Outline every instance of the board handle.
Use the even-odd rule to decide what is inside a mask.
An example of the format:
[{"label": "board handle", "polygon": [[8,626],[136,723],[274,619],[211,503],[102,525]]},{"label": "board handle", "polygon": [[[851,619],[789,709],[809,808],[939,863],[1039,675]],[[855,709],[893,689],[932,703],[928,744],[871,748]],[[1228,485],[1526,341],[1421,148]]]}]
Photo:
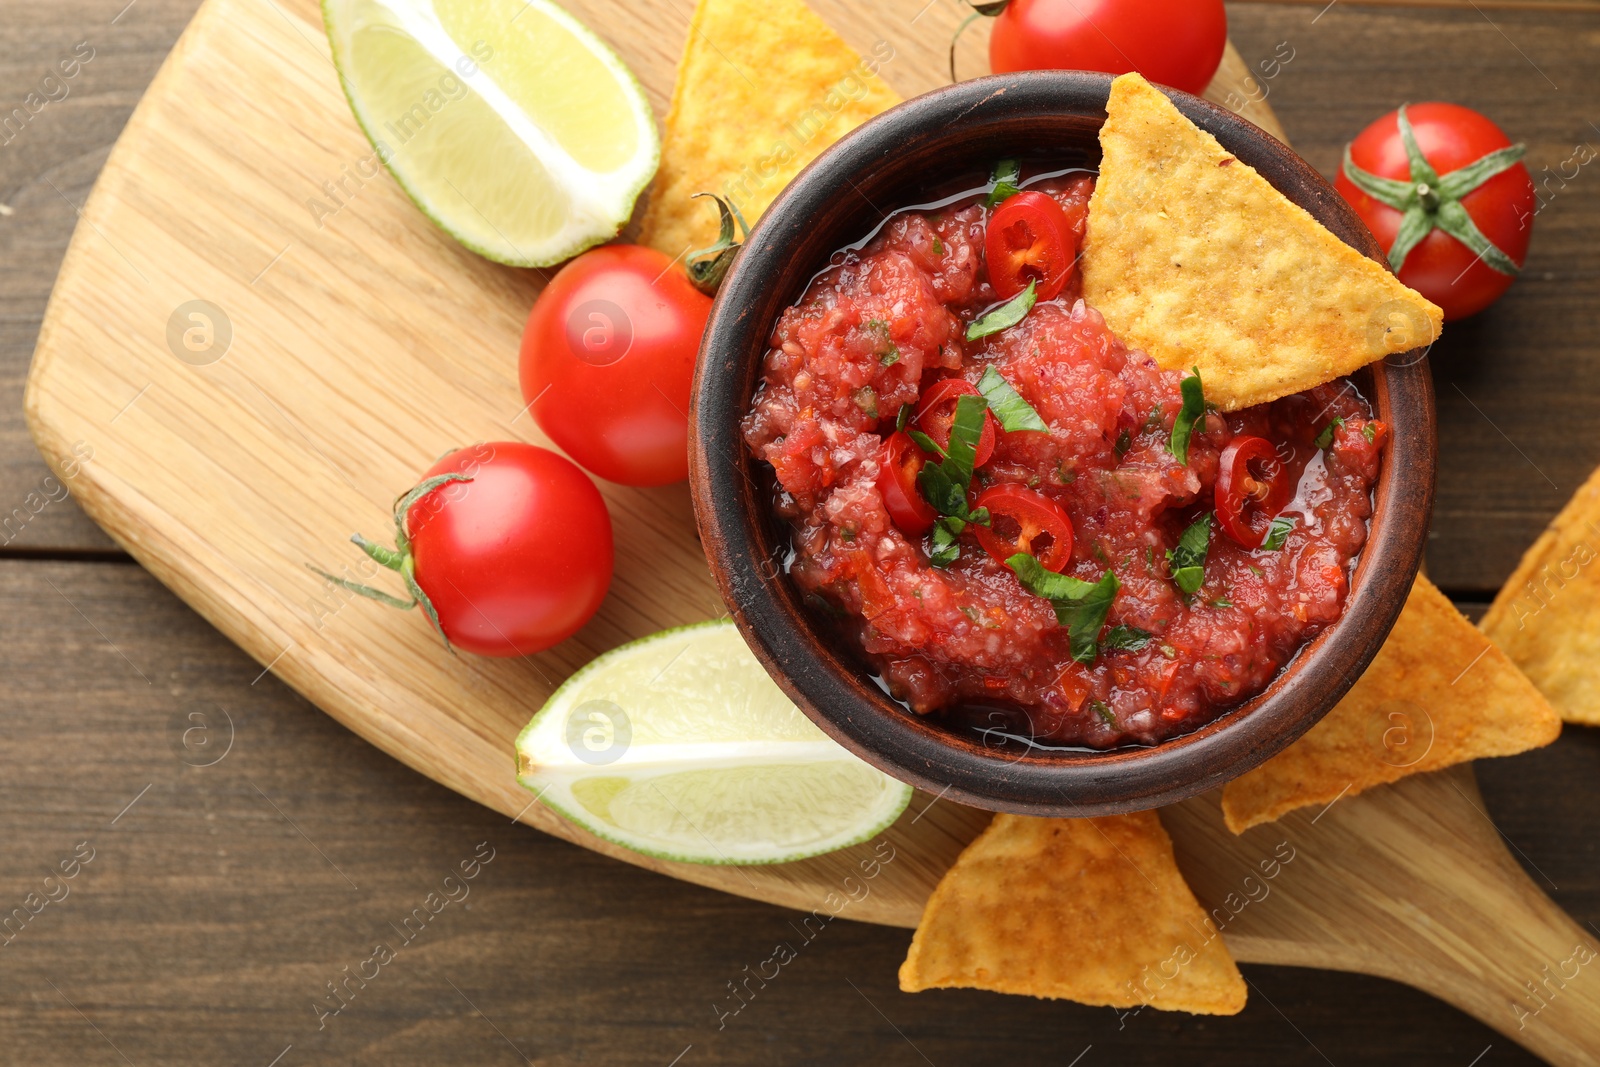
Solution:
[{"label": "board handle", "polygon": [[1600,1067],[1600,937],[1575,923],[1516,862],[1490,820],[1469,765],[1409,778],[1318,809],[1305,809],[1235,838],[1224,828],[1216,793],[1163,810],[1183,871],[1236,957],[1244,962],[1320,967],[1366,973],[1404,982],[1450,1003],[1559,1067]]}]

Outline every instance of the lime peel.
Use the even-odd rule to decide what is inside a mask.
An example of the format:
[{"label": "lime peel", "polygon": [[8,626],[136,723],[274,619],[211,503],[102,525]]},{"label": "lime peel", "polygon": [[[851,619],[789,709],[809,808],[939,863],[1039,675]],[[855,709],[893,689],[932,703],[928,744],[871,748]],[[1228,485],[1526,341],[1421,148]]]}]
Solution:
[{"label": "lime peel", "polygon": [[[643,88],[619,57],[585,25],[547,0],[338,0],[323,0],[324,19],[341,83],[359,125],[401,187],[428,217],[472,251],[514,266],[549,266],[615,236],[631,215],[636,200],[655,173],[661,145]],[[557,105],[566,98],[608,101],[611,120],[564,140],[535,120],[494,76],[493,65],[539,103]],[[492,40],[458,41],[445,24],[470,31],[486,22],[507,27]],[[633,146],[624,159],[612,160],[617,144]],[[527,20],[520,35],[511,28],[518,19]],[[590,165],[585,158],[598,156],[608,165]],[[550,55],[522,54],[542,48]]]},{"label": "lime peel", "polygon": [[913,790],[857,759],[826,736],[784,696],[753,657],[732,623],[720,620],[654,634],[599,656],[561,686],[521,733],[516,742],[518,779],[550,808],[599,837],[635,851],[666,860],[710,864],[767,864],[793,861],[857,844],[881,833],[905,810]]}]

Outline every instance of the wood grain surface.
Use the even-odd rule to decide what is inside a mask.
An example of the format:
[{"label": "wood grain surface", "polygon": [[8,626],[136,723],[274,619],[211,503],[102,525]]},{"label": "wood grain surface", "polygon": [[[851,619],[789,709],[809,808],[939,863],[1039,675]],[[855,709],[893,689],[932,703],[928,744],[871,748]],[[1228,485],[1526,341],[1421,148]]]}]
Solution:
[{"label": "wood grain surface", "polygon": [[[64,668],[64,664],[75,664],[72,668],[72,677],[77,678],[78,672],[82,672],[93,669],[90,664],[95,664],[103,659],[114,659],[114,661],[120,662],[117,656],[112,656],[107,649],[109,646],[98,646],[100,655],[98,660],[93,656],[85,656],[86,651],[91,647],[87,645],[82,645],[83,651],[69,645],[66,649],[66,656],[61,656],[61,654],[54,654],[54,657],[49,654],[41,654],[37,657],[37,661],[25,656],[17,662],[29,662],[29,664],[38,664],[38,669],[44,675],[56,675],[56,673],[61,673]],[[38,545],[34,552],[69,552],[69,550],[77,550],[88,549],[93,550],[96,545],[90,544],[85,544],[85,542],[75,542],[69,534],[59,537],[58,541],[51,544],[50,539],[46,539],[44,532],[46,530],[45,526],[39,525],[35,525],[31,527],[35,532],[35,536],[41,537],[43,544]],[[1274,8],[1242,8],[1242,10],[1235,10],[1235,23],[1234,32],[1235,36],[1240,42],[1242,49],[1246,53],[1250,53],[1250,41],[1242,31],[1242,24],[1246,24],[1251,16],[1259,11],[1264,11],[1264,13],[1277,14],[1279,10],[1274,10]],[[1560,206],[1567,206],[1569,201],[1574,207],[1574,211],[1582,211],[1581,203],[1589,203],[1589,210],[1592,211],[1592,194],[1589,194],[1589,200],[1585,202],[1578,200],[1578,195],[1585,191],[1577,182],[1573,182],[1573,187],[1569,190],[1565,190],[1564,194],[1568,200],[1556,200],[1550,209],[1553,213]],[[1280,79],[1283,85],[1274,84],[1271,89],[1275,92],[1274,103],[1282,113],[1287,111],[1286,107],[1279,101],[1285,101],[1288,97],[1288,78],[1294,71],[1294,67],[1292,66],[1287,68]],[[946,1047],[950,1049],[950,1053],[958,1061],[963,1062],[981,1057],[984,1059],[991,1053],[998,1057],[998,1045],[993,1049],[985,1049],[975,1056],[963,1053],[962,1049],[967,1047],[965,1046],[956,1045]],[[96,622],[84,631],[94,633],[94,627],[104,627],[107,622],[94,614],[93,608],[99,608],[94,601],[90,601],[90,611],[86,611],[79,617],[75,608],[71,616],[80,621],[80,625],[90,617],[96,617]],[[1277,34],[1277,30],[1283,28],[1267,22],[1266,26],[1267,34],[1262,34],[1261,41],[1265,42],[1263,54],[1269,54],[1275,44],[1273,39]],[[53,198],[55,194],[50,188],[50,182],[45,182],[32,181],[28,182],[24,182],[24,192],[37,192],[38,187],[43,186],[43,192]],[[761,1040],[769,1041],[774,1039],[770,1036],[775,1032],[782,1032],[782,1027],[788,1023],[782,1019],[771,1019],[769,1028],[764,1023],[763,1026],[767,1028],[763,1032],[767,1036]],[[1418,1048],[1423,1050],[1419,1054],[1423,1059],[1434,1054],[1440,1053],[1440,1049],[1444,1046],[1438,1046],[1436,1042],[1432,1045],[1423,1040],[1422,1043],[1418,1043]],[[1338,26],[1338,22],[1334,22],[1334,18],[1338,14],[1339,18],[1347,18],[1340,10],[1339,13],[1334,14],[1329,14],[1317,24],[1318,29],[1317,32],[1321,32],[1329,27]],[[725,1062],[750,1062],[750,1059],[757,1059],[761,1055],[752,1051],[747,1051],[744,1055],[744,1059],[741,1059],[741,1054],[735,1053],[719,1053],[722,1054],[727,1054],[732,1057]],[[8,251],[14,251],[19,246],[16,242],[16,237],[21,230],[6,229],[0,231],[4,233],[8,242]],[[1417,16],[1413,20],[1413,26],[1432,26],[1432,20],[1438,17],[1431,13],[1426,16]],[[654,901],[659,894],[649,889],[642,889],[636,898],[639,902]],[[4,159],[7,166],[13,166],[15,158],[22,158],[14,153],[14,146],[9,146],[6,150],[5,154],[0,154],[0,158]],[[22,258],[13,258],[13,256],[6,257],[6,268],[9,272],[20,264],[26,268],[26,259]],[[132,8],[123,17],[123,22],[127,21],[134,18],[134,14],[144,11],[154,10],[154,8],[149,8],[145,5],[139,5],[138,8]],[[93,698],[94,689],[89,686],[82,683],[78,683],[82,692],[82,699],[90,702]],[[1501,470],[1506,470],[1506,474],[1510,475],[1506,482],[1510,485],[1515,482],[1515,467],[1511,467],[1507,471],[1504,462],[1504,458],[1500,458],[1495,460],[1502,463]],[[19,462],[20,467],[22,459],[26,455],[26,451],[18,450],[9,450],[5,457],[7,462],[13,459],[13,453],[19,453],[14,456]],[[37,808],[30,808],[24,803],[18,803],[18,809],[19,817],[26,816],[30,813],[37,811]],[[6,187],[5,192],[3,194],[13,206],[23,201],[15,197],[11,193],[11,187]],[[125,1009],[131,1009],[131,1011],[139,1011],[139,1003],[138,998],[128,998]],[[620,909],[616,910],[610,910],[601,921],[610,921],[610,923],[616,923],[616,913],[620,910],[627,910],[625,909]],[[1578,354],[1574,355],[1572,350],[1566,350],[1562,353],[1562,357],[1566,360],[1571,360],[1571,358],[1582,358],[1582,353],[1580,349]],[[42,590],[46,590],[42,594],[51,598],[58,597],[58,592],[50,589],[50,585],[43,585]],[[215,1057],[209,1057],[202,1053],[194,1053],[195,1062],[209,1062]],[[1496,467],[1490,466],[1486,466],[1477,473],[1481,475],[1486,473],[1492,477],[1496,474]],[[1526,45],[1526,39],[1520,31],[1527,27],[1517,27],[1513,26],[1509,28],[1515,31],[1515,35],[1522,40],[1523,45]],[[865,979],[857,978],[856,983],[861,987],[862,993],[867,993],[871,992],[869,985],[864,984]],[[1171,1024],[1171,1021],[1161,1021],[1149,1022],[1149,1014],[1146,1015],[1146,1025],[1155,1025],[1155,1027]],[[13,619],[25,619],[31,614],[37,614],[37,611],[26,611],[26,613],[13,613]],[[597,992],[598,986],[593,989],[587,989],[580,993],[581,996],[594,997],[599,994]],[[617,1057],[615,1062],[632,1062],[632,1053],[627,1053]],[[626,1021],[638,1022],[644,1016],[638,1016],[638,1014],[623,1014]],[[137,634],[141,628],[138,619],[138,613],[134,613],[129,617],[133,617],[134,621],[133,629]],[[59,514],[70,515],[70,507],[65,504],[59,504]],[[902,1005],[902,1003],[910,1003],[906,998],[902,998],[897,995],[892,995],[895,1005]],[[167,1059],[173,1055],[169,1049],[164,1053],[155,1053],[152,1050],[152,1056],[162,1057],[162,1059]],[[36,522],[41,523],[46,522],[46,518],[51,511],[47,509],[42,514],[38,515]],[[977,998],[985,1006],[992,1006],[995,1002],[994,998]],[[666,1062],[675,1053],[674,1049],[667,1049],[666,1054],[661,1057],[661,1061]],[[16,494],[20,498],[26,494],[26,482],[23,482]],[[334,797],[333,793],[327,792],[322,793],[323,800],[338,800],[338,797]],[[1506,19],[1501,18],[1501,14],[1496,13],[1496,21],[1501,22],[1502,29],[1508,25]],[[11,222],[17,221],[14,215],[13,218],[0,221],[0,226],[10,226]],[[652,1054],[646,1054],[636,1048],[634,1049],[642,1059],[651,1059]],[[1541,55],[1541,66],[1549,70],[1552,65],[1549,61],[1544,61],[1545,57]],[[826,1057],[819,1057],[818,1062],[837,1062],[839,1057],[835,1056],[834,1059],[826,1059]],[[266,1062],[266,1060],[275,1053],[275,1049],[268,1049],[266,1056],[262,1057],[262,1062]],[[486,971],[485,976],[485,981],[489,981],[493,985],[493,973]],[[70,46],[76,40],[79,38],[70,36],[66,38],[66,46]],[[1306,17],[1306,13],[1293,13],[1299,21],[1303,22]],[[270,678],[266,678],[266,680],[262,680],[258,685],[265,686],[273,685]],[[850,992],[848,985],[844,985],[845,993],[849,997],[856,997],[856,993]],[[1358,122],[1362,122],[1369,115],[1363,115],[1355,122],[1355,126],[1347,126],[1347,130],[1356,126],[1358,126]],[[90,65],[85,70],[85,75],[91,74],[94,70],[94,65],[92,61]],[[10,280],[8,276],[8,290],[6,290],[6,299],[11,299]],[[50,118],[55,116],[46,110],[46,113],[38,122],[42,123],[44,118]],[[979,1027],[972,1033],[980,1033],[985,1032],[990,1027]],[[27,133],[32,134],[41,127],[36,123]],[[766,1045],[751,1045],[746,1047],[747,1049],[766,1048]],[[1541,238],[1537,237],[1533,247],[1538,251]],[[1562,362],[1562,365],[1552,362],[1552,372],[1559,366],[1569,366]],[[738,968],[733,968],[733,972],[727,977],[738,977]],[[902,1053],[915,1058],[914,1054],[910,1053],[910,1049],[902,1049]],[[1304,1046],[1295,1046],[1302,1050],[1294,1052],[1294,1056],[1304,1053]],[[58,226],[63,221],[70,225],[70,215],[58,222]],[[18,885],[20,886],[27,880],[19,874]],[[1304,149],[1304,141],[1296,136],[1296,142]],[[127,688],[119,683],[112,683],[112,688]],[[1517,290],[1514,290],[1514,297],[1523,290],[1523,286],[1518,286]],[[1570,294],[1570,298],[1573,298],[1574,305],[1578,300],[1578,294]],[[108,53],[100,53],[95,57],[97,62]],[[856,1003],[861,1011],[866,1011],[866,1006],[859,1004],[859,999]],[[29,565],[31,569],[34,566],[40,566],[40,568],[50,569],[50,566],[43,565]],[[1296,61],[1304,57],[1304,53],[1296,53]],[[1475,1049],[1469,1049],[1469,1054],[1467,1054],[1466,1059],[1470,1059],[1470,1054],[1475,1054]],[[1416,1057],[1411,1057],[1410,1061],[1405,1062],[1422,1062]],[[1285,35],[1278,35],[1278,40],[1289,40]],[[16,274],[22,275],[26,274],[26,270],[16,270]],[[1014,1011],[1009,1002],[1004,1011]],[[1518,763],[1522,763],[1522,761],[1510,761],[1509,766],[1514,766]],[[1549,866],[1549,861],[1545,861],[1540,864],[1542,868]],[[922,1047],[923,1043],[923,1038],[918,1038],[917,1045]],[[1557,829],[1564,830],[1571,824],[1563,824],[1562,827],[1557,827]],[[501,1048],[505,1055],[510,1056],[509,1049]],[[1351,85],[1356,90],[1362,90],[1363,86],[1357,85]],[[1006,1040],[1010,1040],[1015,1037],[1009,1033],[1005,1036]],[[29,1062],[46,1062],[35,1057]],[[62,101],[61,107],[64,109],[71,98],[67,101]],[[1371,114],[1375,114],[1379,107],[1374,106],[1371,110]],[[40,1037],[44,1041],[45,1030],[40,1030]],[[55,183],[62,187],[62,192],[66,192],[66,187],[62,186],[60,181]],[[581,971],[565,971],[565,974],[581,973]],[[46,275],[50,270],[50,264],[45,264]],[[518,840],[528,837],[524,832],[523,835],[518,835]],[[1550,40],[1554,40],[1557,35],[1551,33],[1549,36]],[[1575,773],[1571,781],[1578,782],[1578,777]],[[773,912],[766,912],[766,910],[761,911],[767,915],[777,915]],[[1288,19],[1285,15],[1285,21],[1283,21],[1283,26],[1288,26]],[[758,958],[765,958],[765,953],[759,957],[752,957],[752,960],[758,960]],[[31,603],[26,603],[26,608],[35,608]],[[48,243],[42,247],[45,248],[45,254],[48,254]],[[1274,1016],[1277,1021],[1277,1025],[1282,1025],[1282,1019],[1278,1019]],[[462,987],[462,989],[466,989],[468,994],[472,996],[472,990]],[[31,647],[25,643],[20,647],[24,649]],[[36,745],[38,740],[31,736],[29,741],[34,741]],[[576,985],[582,985],[582,982],[571,982],[576,988]],[[1239,1025],[1243,1025],[1248,1019],[1244,1021],[1235,1021]],[[705,1008],[704,1014],[710,1015],[709,1008]],[[1325,1046],[1322,1041],[1317,1041],[1317,1046]],[[12,585],[6,584],[4,589],[10,590]],[[893,1059],[893,1054],[886,1053],[886,1057]],[[75,203],[82,203],[82,197],[79,197]],[[22,241],[22,248],[27,248],[27,243]],[[1435,577],[1438,573],[1438,566],[1435,564]],[[165,1046],[150,1046],[150,1048],[165,1048]],[[453,861],[453,859],[446,859],[446,865]],[[390,1062],[395,1062],[385,1057],[383,1061]],[[19,801],[23,797],[20,791],[18,794]],[[390,840],[403,840],[403,838],[390,838]],[[882,1019],[878,1019],[878,1025],[882,1026]],[[310,1045],[302,1045],[301,1048],[310,1048]],[[1389,26],[1389,32],[1393,31],[1395,27]],[[217,640],[211,635],[206,635],[206,637],[211,637],[211,640]],[[127,643],[125,638],[117,643]],[[727,1048],[725,1043],[717,1048]],[[138,1061],[139,1056],[133,1056],[134,1061]],[[143,685],[137,681],[134,681],[134,685]],[[1525,760],[1533,760],[1534,757],[1526,757]],[[551,1058],[549,1062],[561,1062]],[[50,507],[58,507],[58,504],[53,503]],[[1340,136],[1347,136],[1347,131],[1344,133],[1338,135]],[[1279,999],[1273,995],[1272,1000],[1276,1001]],[[1501,1053],[1501,1049],[1497,1048],[1496,1054]],[[1381,34],[1374,34],[1374,37],[1381,37]],[[675,44],[669,49],[675,51]],[[251,670],[251,677],[254,677],[254,670]],[[239,686],[243,688],[242,683],[234,683]],[[1264,1048],[1271,1048],[1269,1042]],[[1554,361],[1554,351],[1550,356]],[[626,933],[618,935],[626,938]],[[933,1013],[928,1013],[928,1017],[933,1017]],[[885,1033],[891,1033],[889,1029],[885,1029]],[[59,202],[66,203],[63,197]],[[19,893],[27,890],[25,889],[19,889]],[[1365,19],[1366,13],[1360,13]],[[102,1048],[102,1053],[106,1053],[106,1049]],[[253,1048],[250,1053],[241,1053],[244,1054],[253,1054]],[[712,1053],[712,1056],[718,1056],[718,1053]],[[417,1062],[426,1062],[423,1058]],[[1291,125],[1291,133],[1293,133],[1293,125]],[[1571,744],[1571,742],[1563,742],[1563,744]],[[1530,779],[1530,781],[1538,781],[1538,779]],[[1491,793],[1491,801],[1493,801],[1493,793]],[[150,877],[158,877],[158,875],[150,875]],[[1392,993],[1384,993],[1384,995],[1392,995]],[[1468,1034],[1471,1030],[1463,1030]],[[376,1048],[376,1046],[368,1046],[368,1048]],[[353,1008],[349,1010],[354,1013],[355,1009]],[[46,56],[46,62],[51,60]],[[1501,122],[1507,122],[1503,117]],[[48,281],[42,284],[48,286]],[[9,413],[7,418],[13,418]],[[68,568],[73,570],[83,568]],[[87,568],[93,571],[97,568]],[[845,926],[840,926],[840,929],[845,929]],[[946,998],[946,1003],[949,1003],[949,998]],[[301,840],[301,838],[294,838],[294,840]],[[752,1013],[754,1013],[754,1006],[752,1006]],[[1235,1046],[1235,1048],[1242,1048],[1242,1046]],[[1446,1062],[1441,1059],[1437,1062]],[[21,316],[26,319],[26,314]],[[571,849],[566,849],[569,854]],[[333,975],[338,978],[338,973]],[[1474,14],[1474,18],[1477,18],[1477,14]],[[10,173],[8,173],[8,179],[10,179]],[[1526,490],[1526,486],[1523,486],[1523,490]],[[62,605],[56,605],[59,609]],[[130,795],[134,791],[130,789]],[[893,957],[893,951],[889,954]],[[1253,968],[1252,974],[1256,973]],[[782,1014],[780,1010],[778,1013],[773,1014]],[[1591,93],[1589,99],[1593,98]],[[116,14],[113,10],[111,14]],[[1350,16],[1350,18],[1355,18],[1355,16]],[[1389,18],[1389,16],[1384,16],[1384,18]],[[11,322],[10,317],[7,322]],[[448,985],[444,988],[448,990]],[[945,1017],[942,1013],[940,1017]],[[329,1024],[333,1026],[339,1024]],[[1497,1062],[1492,1060],[1487,1062]],[[1447,1061],[1451,1063],[1457,1061]],[[93,864],[90,869],[93,870]],[[166,959],[171,957],[162,957]],[[648,1010],[645,1015],[648,1016]],[[832,1040],[832,1034],[829,1039]],[[304,845],[304,841],[300,842]],[[358,961],[357,957],[354,961]],[[62,1007],[58,1005],[58,1009]],[[776,1026],[776,1030],[772,1029]],[[1490,110],[1493,115],[1493,110]],[[136,656],[133,660],[136,661]],[[354,745],[354,742],[349,743]],[[339,968],[334,968],[335,971]],[[898,1041],[898,1038],[893,1039]],[[48,1045],[48,1040],[45,1044]]]}]

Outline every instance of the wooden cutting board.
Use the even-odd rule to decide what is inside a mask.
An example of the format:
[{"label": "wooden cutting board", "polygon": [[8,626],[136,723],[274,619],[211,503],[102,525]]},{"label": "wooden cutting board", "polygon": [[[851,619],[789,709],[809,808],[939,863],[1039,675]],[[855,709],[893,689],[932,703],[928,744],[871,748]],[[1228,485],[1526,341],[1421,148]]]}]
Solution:
[{"label": "wooden cutting board", "polygon": [[[887,837],[896,855],[873,880],[854,879],[863,849],[777,867],[719,868],[654,862],[592,838],[533,803],[513,778],[512,738],[558,682],[596,654],[648,632],[723,614],[696,538],[686,486],[641,491],[603,486],[617,532],[616,582],[598,617],[571,642],[516,663],[445,654],[420,617],[333,595],[304,565],[335,568],[356,558],[349,533],[387,534],[390,500],[446,449],[476,441],[511,438],[546,443],[522,408],[514,365],[522,323],[543,279],[478,259],[433,228],[380,172],[341,95],[313,0],[207,0],[150,87],[84,208],[41,330],[25,403],[36,443],[85,509],[143,564],[272,672],[372,743],[447,786],[540,830],[674,877],[806,911],[855,896],[840,915],[910,928],[934,883],[989,816],[921,793]],[[1165,811],[1185,872],[1238,959],[1358,970],[1406,981],[1441,996],[1559,1064],[1600,1064],[1600,977],[1570,978],[1575,948],[1592,942],[1521,873],[1483,812],[1469,768],[1417,778],[1234,837],[1223,828],[1214,796]],[[881,74],[907,97],[944,83],[947,41],[964,12],[952,2],[813,0],[818,10],[862,52],[884,39],[896,50]],[[616,45],[664,113],[691,0],[573,0],[569,6]],[[1248,68],[1231,48],[1211,98],[1252,97]],[[210,351],[197,356],[178,341],[197,307],[215,322]],[[984,71],[982,25],[961,46],[962,73]],[[1296,858],[1263,883],[1258,863],[1287,847]],[[1270,110],[1249,104],[1246,113],[1281,137]]]}]

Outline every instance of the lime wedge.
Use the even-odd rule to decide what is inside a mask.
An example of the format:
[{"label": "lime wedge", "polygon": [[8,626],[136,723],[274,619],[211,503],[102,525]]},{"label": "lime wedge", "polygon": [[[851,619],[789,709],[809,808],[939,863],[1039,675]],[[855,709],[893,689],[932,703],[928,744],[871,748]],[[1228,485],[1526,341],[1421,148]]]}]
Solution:
[{"label": "lime wedge", "polygon": [[494,260],[517,266],[548,266],[615,236],[631,215],[636,199],[656,170],[660,148],[653,117],[638,81],[612,50],[580,22],[548,0],[323,0],[324,18],[337,69],[356,119],[397,181],[423,212],[468,248]]},{"label": "lime wedge", "polygon": [[822,733],[770,680],[731,622],[717,621],[662,632],[625,645],[595,659],[561,685],[516,741],[519,780],[548,806],[594,834],[635,851],[664,859],[709,864],[760,864],[786,862],[835,850],[869,839],[891,825],[908,804],[912,789],[860,761]]}]

